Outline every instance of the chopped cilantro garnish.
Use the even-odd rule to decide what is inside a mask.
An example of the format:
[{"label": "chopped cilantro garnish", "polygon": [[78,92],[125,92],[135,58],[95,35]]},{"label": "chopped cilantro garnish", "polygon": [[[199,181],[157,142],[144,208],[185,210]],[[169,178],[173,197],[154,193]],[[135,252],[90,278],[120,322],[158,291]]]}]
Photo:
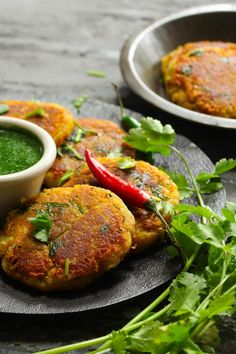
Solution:
[{"label": "chopped cilantro garnish", "polygon": [[91,76],[99,78],[104,78],[108,75],[103,71],[93,70],[88,70],[87,73],[88,76]]},{"label": "chopped cilantro garnish", "polygon": [[58,186],[60,186],[64,184],[65,182],[69,180],[72,175],[74,171],[73,169],[70,169],[68,170],[63,174],[58,183]]},{"label": "chopped cilantro garnish", "polygon": [[30,221],[33,226],[34,224],[35,229],[33,233],[33,236],[38,240],[44,243],[48,243],[51,229],[52,225],[52,221],[48,211],[44,211],[38,210],[37,212],[37,216],[33,218],[30,218]]},{"label": "chopped cilantro garnish", "polygon": [[204,50],[201,48],[197,48],[192,50],[188,53],[189,57],[196,56],[202,56],[204,54]]},{"label": "chopped cilantro garnish", "polygon": [[79,154],[73,146],[74,145],[68,144],[64,144],[63,146],[62,144],[61,151],[65,151],[68,152],[74,157],[79,160],[83,160],[82,156]]},{"label": "chopped cilantro garnish", "polygon": [[64,275],[67,276],[69,275],[70,261],[70,259],[68,258],[66,258],[65,262]]},{"label": "chopped cilantro garnish", "polygon": [[100,231],[101,234],[105,234],[109,232],[110,228],[110,225],[106,223],[104,223],[101,227],[99,231]]},{"label": "chopped cilantro garnish", "polygon": [[87,101],[88,97],[87,95],[82,95],[77,98],[73,100],[72,101],[73,106],[76,108],[78,115],[80,112],[81,106]]},{"label": "chopped cilantro garnish", "polygon": [[186,76],[190,76],[192,73],[192,67],[189,65],[184,65],[182,68],[181,72]]},{"label": "chopped cilantro garnish", "polygon": [[36,116],[41,117],[45,117],[47,115],[46,111],[42,108],[41,107],[37,107],[36,109],[28,113],[24,116],[24,119],[26,119]]},{"label": "chopped cilantro garnish", "polygon": [[9,108],[10,109],[8,105],[4,104],[0,104],[0,115],[5,113],[9,112]]},{"label": "chopped cilantro garnish", "polygon": [[133,168],[135,167],[137,162],[133,159],[129,157],[124,157],[120,158],[117,162],[117,166],[118,164],[119,169],[125,170],[128,169]]}]

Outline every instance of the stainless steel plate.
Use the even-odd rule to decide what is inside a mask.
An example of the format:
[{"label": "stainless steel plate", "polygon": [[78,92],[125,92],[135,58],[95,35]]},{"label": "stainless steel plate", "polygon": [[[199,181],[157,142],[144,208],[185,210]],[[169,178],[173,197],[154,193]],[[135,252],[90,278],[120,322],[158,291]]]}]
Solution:
[{"label": "stainless steel plate", "polygon": [[236,119],[223,118],[204,114],[192,111],[181,107],[169,101],[164,92],[160,78],[160,63],[163,56],[174,49],[179,45],[189,42],[204,40],[215,40],[236,42],[236,5],[229,4],[223,5],[203,6],[190,9],[156,22],[137,34],[131,37],[124,45],[122,49],[120,63],[123,75],[128,85],[140,96],[156,106],[180,118],[207,125],[231,129],[236,129]]}]

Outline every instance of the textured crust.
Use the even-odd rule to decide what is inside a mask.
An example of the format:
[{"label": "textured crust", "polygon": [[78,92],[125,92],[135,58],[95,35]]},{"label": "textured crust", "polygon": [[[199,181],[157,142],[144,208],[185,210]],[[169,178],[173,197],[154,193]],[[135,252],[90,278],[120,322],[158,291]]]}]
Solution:
[{"label": "textured crust", "polygon": [[[80,127],[88,130],[86,134],[82,137],[80,141],[75,144],[70,137],[65,143],[69,144],[83,159],[85,148],[87,148],[92,152],[94,156],[99,157],[107,156],[110,153],[119,151],[126,156],[135,156],[135,151],[124,142],[123,139],[125,132],[114,123],[112,121],[93,118],[83,118],[75,120]],[[64,151],[62,156],[58,156],[55,162],[51,168],[47,173],[44,182],[46,187],[56,187],[62,176],[69,170],[73,170],[80,167],[84,164],[84,161],[76,158],[73,153]],[[75,126],[72,136],[74,136],[78,127]]]},{"label": "textured crust", "polygon": [[[0,250],[3,270],[10,276],[28,285],[45,291],[81,288],[108,270],[117,266],[131,248],[131,234],[134,230],[134,217],[122,201],[116,195],[105,189],[84,185],[71,188],[58,188],[45,190],[23,207],[26,209],[16,210],[10,213],[3,230],[3,235],[0,239]],[[37,210],[48,210],[52,223],[49,244],[42,243],[33,237],[34,227],[29,219],[37,215]],[[65,275],[65,263],[69,258],[69,274]]]},{"label": "textured crust", "polygon": [[40,107],[45,111],[46,115],[44,116],[35,116],[27,118],[26,119],[38,125],[43,128],[51,135],[55,142],[57,146],[60,146],[63,142],[70,134],[73,128],[74,124],[74,118],[71,112],[62,106],[58,104],[54,103],[50,103],[29,101],[19,101],[8,100],[0,102],[2,104],[7,104],[10,108],[8,112],[3,115],[5,115],[23,119],[25,119],[26,115],[34,111]]},{"label": "textured crust", "polygon": [[[156,197],[160,196],[169,202],[175,205],[179,202],[179,194],[176,186],[166,173],[144,161],[137,161],[136,165],[133,169],[123,170],[119,169],[117,165],[119,158],[112,159],[106,158],[99,158],[98,160],[114,174],[146,191],[150,194]],[[130,206],[129,207],[135,218],[135,232],[132,239],[132,248],[135,252],[139,252],[150,247],[162,239],[164,234],[164,229],[163,225],[158,218],[151,213],[143,209]],[[75,172],[65,186],[72,187],[77,184],[83,184],[98,185],[97,179],[95,179],[86,165],[84,167]],[[170,218],[168,214],[165,218],[168,222]]]},{"label": "textured crust", "polygon": [[162,59],[162,69],[166,91],[171,101],[186,108],[208,114],[223,117],[236,118],[236,44],[231,43],[203,41],[201,42],[188,43],[171,52]]}]

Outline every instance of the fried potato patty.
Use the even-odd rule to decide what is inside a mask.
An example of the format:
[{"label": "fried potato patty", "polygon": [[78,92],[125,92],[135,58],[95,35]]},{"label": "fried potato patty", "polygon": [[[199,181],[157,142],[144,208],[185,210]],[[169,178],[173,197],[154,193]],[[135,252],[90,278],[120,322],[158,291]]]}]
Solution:
[{"label": "fried potato patty", "polygon": [[[50,103],[31,101],[21,101],[7,100],[5,101],[1,101],[0,104],[5,104],[9,106],[9,111],[3,115],[5,115],[28,120],[38,125],[47,131],[51,135],[55,142],[57,146],[60,146],[66,138],[70,135],[74,125],[74,118],[71,112],[62,106],[58,104],[54,103]],[[41,110],[41,114],[36,113]]]},{"label": "fried potato patty", "polygon": [[171,101],[184,107],[189,109],[211,115],[223,117],[236,118],[236,44],[232,43],[203,41],[199,42],[188,43],[167,54],[162,60],[162,67],[165,89]]},{"label": "fried potato patty", "polygon": [[[98,160],[111,172],[130,183],[133,184],[149,193],[151,195],[167,201],[174,205],[179,202],[179,195],[177,187],[167,174],[146,162],[142,161],[137,161],[136,166],[133,168],[125,170],[121,170],[118,166],[119,158],[109,159],[111,158],[99,158]],[[132,249],[136,252],[140,252],[156,243],[163,238],[164,232],[164,227],[160,220],[152,213],[140,208],[135,207],[128,205],[135,218],[135,232],[132,239]],[[86,164],[79,171],[75,171],[71,178],[65,185],[67,187],[71,186],[72,187],[77,184],[83,184],[98,185],[97,181],[90,171]],[[170,220],[170,215],[166,214],[165,218],[167,222]]]},{"label": "fried potato patty", "polygon": [[[0,241],[0,253],[2,257],[2,268],[9,276],[38,289],[46,291],[82,288],[108,270],[117,266],[129,250],[131,245],[131,234],[134,229],[134,217],[119,197],[107,190],[86,185],[78,186],[71,188],[54,188],[46,190],[30,201],[21,208],[10,213],[5,224]],[[32,222],[32,218],[41,217],[41,227],[45,213],[51,224],[48,242],[42,242],[36,238],[37,227]],[[38,237],[42,237],[42,233]]]},{"label": "fried potato patty", "polygon": [[48,187],[57,187],[61,178],[67,171],[74,170],[84,164],[84,152],[87,147],[96,157],[102,157],[111,154],[121,154],[127,156],[135,156],[135,150],[131,148],[128,144],[123,141],[123,139],[125,132],[112,121],[93,118],[82,118],[76,120],[77,125],[74,129],[70,137],[64,143],[60,153],[53,165],[46,175],[44,183]]}]

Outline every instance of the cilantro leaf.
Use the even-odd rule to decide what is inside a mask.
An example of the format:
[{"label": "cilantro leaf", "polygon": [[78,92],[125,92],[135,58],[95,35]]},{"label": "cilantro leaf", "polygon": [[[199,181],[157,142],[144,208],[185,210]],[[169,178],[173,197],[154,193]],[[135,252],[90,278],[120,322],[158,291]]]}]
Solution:
[{"label": "cilantro leaf", "polygon": [[5,113],[9,112],[10,109],[8,105],[4,104],[0,104],[0,115]]},{"label": "cilantro leaf", "polygon": [[219,161],[215,164],[215,168],[213,172],[211,173],[199,173],[196,178],[200,188],[200,192],[203,193],[211,193],[219,190],[223,188],[223,184],[221,182],[221,178],[220,178],[222,174],[231,170],[236,167],[236,160],[232,159],[228,159],[228,160],[224,158]]},{"label": "cilantro leaf", "polygon": [[36,109],[31,112],[27,113],[24,117],[24,119],[27,119],[35,116],[44,117],[47,115],[46,111],[41,107],[37,107]]},{"label": "cilantro leaf", "polygon": [[150,117],[142,118],[140,127],[135,128],[130,130],[128,134],[125,136],[124,140],[130,145],[140,151],[145,152],[157,152],[164,155],[170,155],[170,150],[169,145],[173,144],[175,140],[175,133],[173,128],[169,125],[163,126],[161,122]]},{"label": "cilantro leaf", "polygon": [[77,98],[73,100],[71,101],[73,102],[71,102],[76,109],[78,114],[80,113],[81,106],[87,101],[88,97],[87,95],[82,95]]},{"label": "cilantro leaf", "polygon": [[99,78],[105,78],[107,76],[106,72],[97,70],[88,70],[87,73],[88,76],[91,76]]},{"label": "cilantro leaf", "polygon": [[185,204],[178,204],[180,205],[176,205],[174,209],[178,211],[183,212],[190,214],[194,214],[199,216],[204,217],[209,220],[212,220],[213,218],[219,221],[220,220],[221,220],[219,216],[209,207],[207,206],[203,206],[205,207],[191,205]]},{"label": "cilantro leaf", "polygon": [[58,186],[60,186],[64,184],[65,182],[69,180],[72,175],[73,175],[74,171],[73,169],[70,169],[66,171],[59,180],[58,182]]},{"label": "cilantro leaf", "polygon": [[129,157],[124,157],[120,158],[117,162],[117,164],[119,168],[120,169],[124,170],[129,169],[135,167],[137,162],[133,159]]},{"label": "cilantro leaf", "polygon": [[40,241],[44,243],[48,243],[49,242],[49,238],[52,225],[52,221],[51,219],[48,211],[45,211],[37,210],[37,216],[29,219],[32,225],[34,225],[35,229],[34,233],[33,231],[33,236]]},{"label": "cilantro leaf", "polygon": [[197,303],[199,302],[200,298],[200,292],[206,288],[206,282],[204,278],[194,274],[190,273],[182,273],[177,279],[172,282],[170,297],[169,299],[172,305],[172,309],[176,311],[175,316],[183,315],[185,313],[189,312],[193,312]]},{"label": "cilantro leaf", "polygon": [[174,182],[177,186],[180,194],[180,200],[191,197],[192,193],[193,195],[193,190],[191,189],[188,181],[186,177],[183,175],[177,172],[166,171],[166,172]]},{"label": "cilantro leaf", "polygon": [[112,334],[112,339],[111,337],[112,342],[111,346],[115,354],[125,354],[126,352],[125,347],[126,349],[126,334],[122,331],[113,331]]},{"label": "cilantro leaf", "polygon": [[226,158],[219,160],[215,165],[215,174],[220,175],[233,169],[236,167],[236,160],[232,159],[228,159],[228,161]]},{"label": "cilantro leaf", "polygon": [[233,293],[229,293],[225,293],[221,295],[220,295],[214,299],[212,299],[207,309],[202,310],[200,313],[201,319],[204,318],[211,318],[217,315],[223,314],[225,315],[230,312],[233,308],[235,304],[235,297]]}]

